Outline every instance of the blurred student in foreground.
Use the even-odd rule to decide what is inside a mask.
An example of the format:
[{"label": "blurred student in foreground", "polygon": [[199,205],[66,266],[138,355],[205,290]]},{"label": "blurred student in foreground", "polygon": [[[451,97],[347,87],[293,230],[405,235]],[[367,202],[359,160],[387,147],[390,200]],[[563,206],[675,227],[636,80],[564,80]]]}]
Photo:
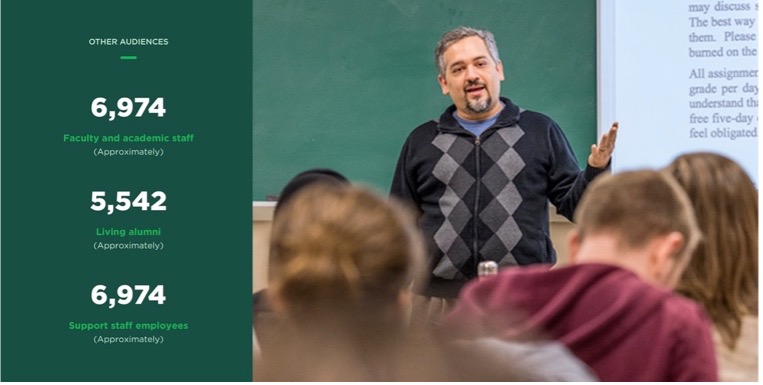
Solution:
[{"label": "blurred student in foreground", "polygon": [[443,332],[453,338],[472,339],[488,335],[508,340],[523,338],[526,330],[537,328],[545,331],[549,337],[563,343],[603,381],[717,381],[717,371],[709,318],[696,303],[672,292],[700,238],[700,234],[687,196],[673,179],[656,171],[637,171],[599,177],[589,186],[575,214],[576,227],[569,236],[569,266],[549,270],[548,266],[506,268],[489,278],[472,282],[461,292],[459,302],[443,323]]},{"label": "blurred student in foreground", "polygon": [[421,245],[415,230],[398,207],[390,205],[365,190],[324,184],[306,187],[291,198],[289,203],[282,206],[274,220],[271,240],[268,296],[270,304],[279,321],[273,330],[275,342],[269,351],[263,351],[262,361],[255,366],[255,379],[265,381],[355,381],[398,380],[400,372],[414,362],[400,362],[398,348],[404,334],[407,297],[407,287],[422,264]]},{"label": "blurred student in foreground", "polygon": [[[297,193],[310,186],[318,184],[323,184],[333,186],[349,186],[350,182],[344,175],[332,169],[324,168],[313,168],[301,172],[290,179],[280,192],[274,212],[274,218],[278,216],[281,210]],[[263,289],[253,293],[253,357],[258,359],[261,352],[261,344],[265,345],[267,350],[269,333],[267,333],[267,329],[275,322],[270,305],[267,299],[267,289]],[[264,337],[265,341],[259,341]]]},{"label": "blurred student in foreground", "polygon": [[[397,205],[363,188],[322,184],[308,187],[296,194],[291,201],[280,209],[274,221],[271,244],[268,296],[274,313],[279,319],[272,330],[272,343],[255,364],[254,379],[260,381],[418,381],[481,380],[506,381],[527,379],[493,352],[504,351],[505,344],[490,340],[472,344],[444,346],[436,343],[425,333],[409,333],[408,326],[411,304],[410,283],[423,272],[424,260],[422,241],[412,217]],[[569,379],[591,378],[571,356],[559,358],[560,364],[582,375],[563,377]]]},{"label": "blurred student in foreground", "polygon": [[721,381],[745,381],[756,382],[758,378],[758,194],[753,182],[741,167],[729,158],[714,153],[692,153],[677,157],[665,170],[677,180],[687,193],[694,206],[699,225],[704,235],[703,243],[696,250],[692,260],[679,281],[676,291],[702,304],[714,323],[714,338]]}]

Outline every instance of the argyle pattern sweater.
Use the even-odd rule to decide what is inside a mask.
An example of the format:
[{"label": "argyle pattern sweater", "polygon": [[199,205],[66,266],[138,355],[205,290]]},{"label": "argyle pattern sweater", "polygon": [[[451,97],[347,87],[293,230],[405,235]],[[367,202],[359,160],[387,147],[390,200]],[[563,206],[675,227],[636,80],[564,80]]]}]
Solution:
[{"label": "argyle pattern sweater", "polygon": [[606,170],[587,167],[581,172],[569,143],[561,129],[553,120],[543,114],[521,109],[506,98],[501,98],[505,106],[494,124],[478,137],[461,127],[453,117],[455,106],[450,106],[438,120],[424,123],[412,131],[402,148],[391,185],[391,195],[412,203],[420,212],[419,225],[429,242],[431,276],[427,284],[416,288],[420,294],[436,297],[455,298],[463,284],[477,276],[477,263],[487,260],[496,261],[500,266],[555,263],[556,255],[550,240],[548,202],[552,203],[560,214],[571,220],[576,206],[589,182]]}]

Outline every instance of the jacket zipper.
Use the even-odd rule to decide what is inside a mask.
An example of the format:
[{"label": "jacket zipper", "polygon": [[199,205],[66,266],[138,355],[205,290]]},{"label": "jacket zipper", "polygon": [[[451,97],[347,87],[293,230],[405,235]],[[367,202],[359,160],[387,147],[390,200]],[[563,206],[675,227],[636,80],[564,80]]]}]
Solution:
[{"label": "jacket zipper", "polygon": [[479,260],[478,224],[478,219],[479,215],[478,211],[479,207],[479,200],[481,193],[481,167],[480,158],[481,148],[480,150],[481,140],[480,136],[475,136],[475,149],[476,171],[476,185],[474,205],[473,230],[473,258],[475,275],[478,270]]}]

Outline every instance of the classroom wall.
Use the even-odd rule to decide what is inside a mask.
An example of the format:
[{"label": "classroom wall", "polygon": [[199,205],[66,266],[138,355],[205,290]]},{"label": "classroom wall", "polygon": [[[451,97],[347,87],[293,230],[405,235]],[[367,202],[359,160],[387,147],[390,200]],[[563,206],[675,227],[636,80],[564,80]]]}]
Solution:
[{"label": "classroom wall", "polygon": [[[253,292],[263,289],[267,286],[267,280],[269,244],[273,214],[275,203],[271,202],[253,202],[253,224],[252,228],[253,234],[253,249],[252,262]],[[551,206],[550,223],[550,233],[552,241],[557,252],[558,259],[557,266],[562,265],[567,263],[567,253],[566,238],[569,231],[573,228],[573,224],[564,217],[555,214],[555,209]]]}]

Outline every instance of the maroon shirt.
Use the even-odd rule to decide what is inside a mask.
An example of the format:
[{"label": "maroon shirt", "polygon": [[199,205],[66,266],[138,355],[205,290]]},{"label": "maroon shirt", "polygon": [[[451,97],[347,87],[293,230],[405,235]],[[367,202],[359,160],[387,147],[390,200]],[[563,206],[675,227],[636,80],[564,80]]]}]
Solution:
[{"label": "maroon shirt", "polygon": [[543,330],[549,337],[564,343],[575,355],[592,368],[601,381],[717,381],[717,366],[711,334],[711,322],[699,305],[670,291],[647,284],[630,271],[612,265],[592,263],[586,263],[549,270],[549,266],[539,265],[504,269],[497,275],[486,279],[473,281],[462,290],[457,305],[444,321],[443,330],[450,338],[474,338],[484,336],[496,336],[507,339],[520,338],[532,330]]}]

